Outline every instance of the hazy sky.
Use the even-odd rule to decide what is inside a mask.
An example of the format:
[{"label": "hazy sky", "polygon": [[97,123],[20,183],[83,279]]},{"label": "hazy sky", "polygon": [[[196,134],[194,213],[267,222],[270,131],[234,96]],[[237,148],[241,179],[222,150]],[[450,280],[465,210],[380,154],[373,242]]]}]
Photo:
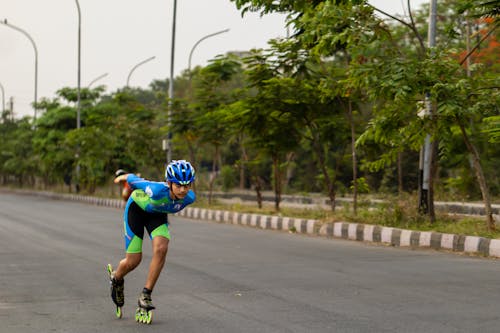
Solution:
[{"label": "hazy sky", "polygon": [[[164,79],[170,76],[170,66],[173,6],[173,0],[79,0],[82,18],[81,25],[81,87],[86,86],[101,75],[108,74],[93,85],[105,85],[109,93],[126,86],[127,78],[133,67],[142,61],[154,56],[153,60],[139,66],[130,77],[130,86],[146,88],[155,79]],[[226,29],[231,31],[204,40],[194,49],[191,66],[205,65],[209,59],[229,51],[239,51],[266,47],[268,39],[286,36],[287,32],[284,23],[284,16],[276,15],[261,17],[256,14],[246,14],[243,19],[233,3],[228,0],[177,0],[177,8],[175,58],[175,75],[188,68],[189,53],[199,39],[209,34]],[[77,87],[78,12],[75,0],[1,0],[0,18],[26,31],[34,39],[38,52],[38,99],[44,97],[53,98],[57,90],[66,86]],[[30,104],[34,99],[35,57],[33,47],[28,38],[21,33],[0,23],[0,84],[4,87],[6,108],[10,97],[14,97],[14,110],[16,117],[34,114]],[[397,0],[371,0],[370,3],[391,13],[403,13],[403,5],[407,1]],[[415,9],[429,0],[411,0],[412,5]]]}]

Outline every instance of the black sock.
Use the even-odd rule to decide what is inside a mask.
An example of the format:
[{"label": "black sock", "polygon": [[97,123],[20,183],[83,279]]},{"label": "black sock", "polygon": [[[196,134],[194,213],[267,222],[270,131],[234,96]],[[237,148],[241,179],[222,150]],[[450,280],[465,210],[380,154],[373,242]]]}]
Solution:
[{"label": "black sock", "polygon": [[151,295],[152,292],[153,291],[147,288],[143,288],[143,293],[146,294]]},{"label": "black sock", "polygon": [[122,278],[123,279],[118,279],[113,277],[114,282],[118,285],[123,285],[124,283],[124,279]]}]

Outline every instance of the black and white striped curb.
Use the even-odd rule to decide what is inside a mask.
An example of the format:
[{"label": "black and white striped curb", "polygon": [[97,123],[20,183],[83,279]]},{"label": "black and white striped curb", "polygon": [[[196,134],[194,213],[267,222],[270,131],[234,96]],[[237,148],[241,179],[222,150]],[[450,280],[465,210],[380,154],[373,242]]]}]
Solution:
[{"label": "black and white striped curb", "polygon": [[228,211],[213,210],[198,208],[188,207],[176,214],[188,218],[209,220],[226,223],[243,225],[255,227],[263,229],[280,230],[288,231],[305,234],[317,234],[319,224],[316,220],[306,219],[300,219],[287,217],[271,216],[258,214],[240,213]]},{"label": "black and white striped curb", "polygon": [[323,225],[320,229],[319,235],[335,237],[353,240],[380,243],[401,247],[415,247],[430,248],[438,250],[445,250],[475,254],[494,257],[500,257],[500,239],[491,239],[482,237],[451,234],[428,231],[418,231],[379,226],[375,225],[340,222],[336,223]]},{"label": "black and white striped curb", "polygon": [[250,226],[265,229],[279,230],[297,233],[347,239],[351,240],[381,243],[393,246],[404,247],[418,247],[469,253],[500,258],[500,239],[492,239],[481,237],[450,234],[434,232],[416,231],[374,225],[342,222],[328,223],[322,223],[315,220],[242,213],[188,207],[176,215],[190,218]]},{"label": "black and white striped curb", "polygon": [[[303,234],[378,243],[399,247],[422,248],[429,248],[437,250],[445,250],[500,258],[500,239],[492,239],[481,237],[441,233],[429,231],[417,231],[374,225],[343,222],[325,223],[316,220],[233,212],[192,207],[187,207],[175,215],[188,218],[207,220],[223,223],[248,226],[262,229],[275,230]],[[101,198],[72,194],[62,194],[50,192],[9,191],[21,194],[31,194],[50,198],[83,202],[96,205],[119,208],[124,208],[124,201],[117,199]]]}]

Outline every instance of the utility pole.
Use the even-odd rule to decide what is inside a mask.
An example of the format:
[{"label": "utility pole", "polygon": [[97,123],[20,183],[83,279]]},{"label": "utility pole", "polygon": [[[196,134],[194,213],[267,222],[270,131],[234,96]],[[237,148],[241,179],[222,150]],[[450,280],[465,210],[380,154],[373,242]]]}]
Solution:
[{"label": "utility pole", "polygon": [[[433,211],[432,203],[433,197],[430,192],[431,173],[432,171],[433,145],[431,141],[431,135],[427,133],[425,140],[420,156],[420,172],[421,178],[419,197],[419,212],[429,215]],[[434,46],[435,48],[436,36],[436,26],[437,4],[437,0],[430,0],[430,13],[429,18],[428,41],[428,46],[431,51]],[[430,93],[426,93],[425,100],[425,117],[432,117],[432,105]]]},{"label": "utility pole", "polygon": [[174,0],[173,9],[173,19],[172,32],[171,51],[170,72],[169,87],[168,98],[169,96],[168,105],[168,109],[167,122],[168,130],[166,142],[164,140],[163,148],[166,152],[166,166],[171,161],[172,157],[172,133],[171,129],[172,121],[173,103],[174,93],[174,66],[175,46],[176,24],[176,20],[177,0]]},{"label": "utility pole", "polygon": [[[77,121],[76,126],[78,130],[81,128],[81,11],[79,1],[75,0],[76,5],[78,13],[78,35],[77,40],[78,38],[77,45]],[[76,156],[76,180],[75,189],[76,193],[80,193],[80,145],[78,145]]]}]

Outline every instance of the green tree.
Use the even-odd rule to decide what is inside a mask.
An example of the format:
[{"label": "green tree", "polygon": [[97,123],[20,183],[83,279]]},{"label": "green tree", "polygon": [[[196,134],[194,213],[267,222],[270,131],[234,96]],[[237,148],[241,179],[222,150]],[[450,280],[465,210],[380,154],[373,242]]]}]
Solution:
[{"label": "green tree", "polygon": [[[276,94],[276,90],[280,89],[280,82],[277,78],[279,68],[271,66],[263,52],[255,50],[252,55],[245,59],[246,68],[245,72],[248,84],[245,99],[231,107],[231,112],[225,112],[225,119],[234,125],[235,131],[247,134],[248,145],[263,153],[258,160],[262,160],[266,155],[270,157],[273,165],[272,170],[273,187],[275,194],[275,209],[279,211],[279,205],[281,201],[282,185],[282,170],[287,152],[291,152],[297,147],[299,140],[298,132],[295,121],[290,113],[284,110],[280,98]],[[261,189],[261,178],[257,175],[253,175],[256,189]]]},{"label": "green tree", "polygon": [[212,193],[214,184],[216,177],[222,166],[220,150],[221,146],[227,141],[228,131],[223,121],[224,114],[223,110],[239,98],[239,92],[233,88],[233,80],[241,70],[241,63],[235,58],[231,56],[223,56],[212,60],[209,65],[202,69],[196,77],[194,84],[195,93],[194,114],[195,125],[201,141],[207,143],[213,147],[212,169],[209,181],[209,204],[212,200]]},{"label": "green tree", "polygon": [[[497,92],[490,90],[487,99],[483,89],[497,85],[487,76],[467,76],[448,48],[437,48],[426,54],[425,58],[410,55],[379,48],[383,52],[373,55],[367,62],[355,64],[351,77],[366,89],[374,100],[386,99],[375,114],[370,128],[360,142],[370,136],[380,142],[387,141],[391,133],[380,133],[383,129],[379,124],[388,124],[384,120],[388,118],[397,119],[397,130],[392,132],[395,136],[390,141],[406,142],[415,149],[422,141],[422,132],[431,134],[435,143],[446,141],[452,126],[457,126],[461,133],[463,142],[472,158],[472,163],[476,172],[477,181],[481,190],[487,214],[487,225],[489,229],[494,229],[488,188],[480,161],[478,150],[471,138],[470,124],[480,125],[477,121],[495,109],[494,104],[498,103]],[[433,109],[432,116],[421,119],[406,113],[405,119],[401,118],[402,113],[396,110],[406,110],[405,105],[410,105],[423,98],[426,92],[430,93]],[[394,159],[394,152],[380,160],[379,168]],[[361,44],[360,51],[367,46]]]},{"label": "green tree", "polygon": [[57,99],[51,100],[45,100],[38,104],[42,112],[41,116],[37,119],[36,128],[32,143],[38,167],[36,175],[41,178],[45,187],[64,180],[69,184],[73,173],[74,156],[75,152],[67,149],[64,145],[66,133],[76,127],[76,114],[75,109],[69,106],[64,106]]},{"label": "green tree", "polygon": [[1,163],[0,172],[3,176],[3,183],[5,184],[10,176],[15,178],[18,185],[22,187],[25,183],[34,184],[34,176],[36,172],[36,165],[31,144],[33,133],[30,117],[24,117],[19,120],[11,120],[4,118],[0,126],[1,149],[0,160]]}]

